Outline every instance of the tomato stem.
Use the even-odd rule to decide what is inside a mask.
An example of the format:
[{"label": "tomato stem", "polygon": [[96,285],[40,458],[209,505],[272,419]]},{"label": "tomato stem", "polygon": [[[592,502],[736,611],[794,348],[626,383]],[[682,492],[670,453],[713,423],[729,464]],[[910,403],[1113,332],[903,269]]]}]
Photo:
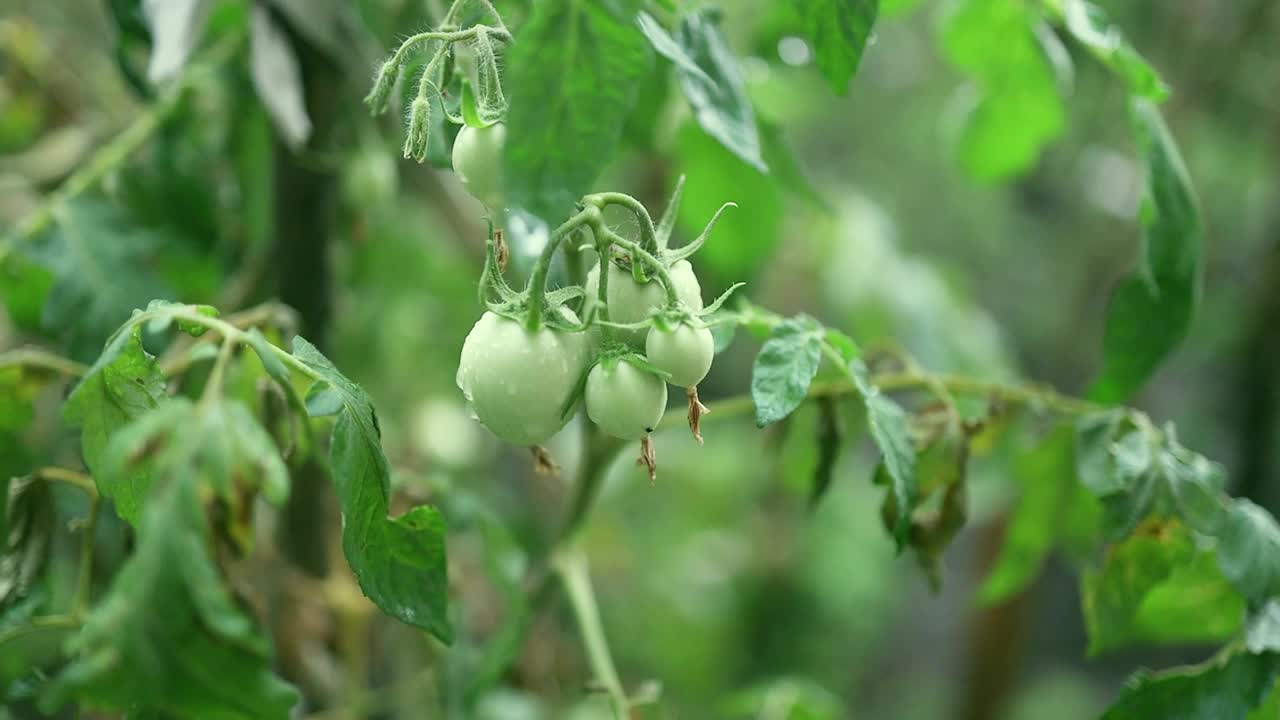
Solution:
[{"label": "tomato stem", "polygon": [[546,285],[550,267],[556,251],[565,238],[572,236],[574,230],[584,225],[591,227],[598,234],[603,225],[599,209],[593,205],[588,205],[553,231],[541,253],[530,278],[528,286],[528,313],[525,327],[531,332],[536,332],[541,326],[543,300],[546,290]]}]

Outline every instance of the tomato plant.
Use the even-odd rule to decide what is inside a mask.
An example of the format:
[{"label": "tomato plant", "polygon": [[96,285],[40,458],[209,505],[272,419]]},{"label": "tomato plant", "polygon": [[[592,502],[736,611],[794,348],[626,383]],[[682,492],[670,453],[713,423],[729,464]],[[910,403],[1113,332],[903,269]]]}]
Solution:
[{"label": "tomato plant", "polygon": [[[674,3],[667,0],[360,0],[111,0],[91,22],[67,24],[56,2],[21,8],[0,24],[0,218],[0,717],[1055,718],[1257,720],[1280,717],[1280,531],[1273,515],[1280,377],[1274,363],[1280,289],[1268,192],[1280,185],[1260,78],[1270,77],[1271,7],[1112,7],[1081,0],[823,0]],[[1202,74],[1178,54],[1215,59]]]}]

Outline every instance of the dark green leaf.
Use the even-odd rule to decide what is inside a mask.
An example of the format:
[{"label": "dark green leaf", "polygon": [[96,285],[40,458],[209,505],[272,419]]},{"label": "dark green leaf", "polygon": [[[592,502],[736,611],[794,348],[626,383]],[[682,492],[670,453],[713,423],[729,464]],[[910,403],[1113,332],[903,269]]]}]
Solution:
[{"label": "dark green leaf", "polygon": [[173,466],[147,503],[138,528],[138,548],[116,576],[106,597],[95,608],[72,646],[78,657],[53,681],[45,704],[50,710],[73,698],[94,707],[121,711],[148,710],[176,716],[256,719],[287,718],[298,697],[294,689],[271,673],[271,650],[267,637],[225,588],[225,581],[209,553],[210,529],[204,513],[200,465]]},{"label": "dark green leaf", "polygon": [[[127,326],[110,339],[101,356],[71,394],[63,408],[63,415],[70,424],[81,427],[81,450],[87,467],[96,477],[103,466],[104,452],[109,438],[135,419],[154,409],[164,394],[165,382],[155,359],[142,347],[141,326],[135,323]],[[149,481],[144,478],[136,478],[145,486]]]},{"label": "dark green leaf", "polygon": [[340,395],[342,405],[332,435],[330,453],[331,469],[343,517],[343,549],[364,593],[385,612],[405,622],[426,629],[448,644],[453,637],[447,614],[447,576],[443,518],[434,508],[422,505],[395,519],[387,518],[390,504],[390,471],[382,448],[374,408],[364,391],[341,374],[316,348],[300,337],[294,339],[293,354],[312,369]]},{"label": "dark green leaf", "polygon": [[1229,718],[1244,718],[1249,711],[1260,704],[1280,671],[1280,653],[1255,654],[1239,652],[1202,664],[1159,673],[1141,672],[1131,678],[1118,701],[1107,711],[1102,720],[1225,720]]},{"label": "dark green leaf", "polygon": [[1068,32],[1128,84],[1130,94],[1158,102],[1167,98],[1169,90],[1153,67],[1129,44],[1118,27],[1111,22],[1103,9],[1085,0],[1062,0],[1062,12]]},{"label": "dark green leaf", "polygon": [[170,296],[170,290],[147,268],[147,260],[159,244],[159,237],[135,225],[120,209],[100,200],[82,199],[67,204],[57,215],[57,223],[25,249],[32,261],[51,272],[54,278],[42,315],[42,324],[46,332],[66,339],[74,357],[90,356],[114,328],[127,319],[133,309],[143,307],[153,298]]},{"label": "dark green leaf", "polygon": [[891,482],[890,490],[896,510],[892,519],[893,535],[900,551],[905,545],[911,530],[911,519],[918,500],[915,450],[908,430],[906,413],[898,403],[886,396],[870,381],[868,369],[861,359],[855,358],[847,364],[847,372],[866,406],[868,423],[874,442],[882,454],[881,463]]},{"label": "dark green leaf", "polygon": [[1156,107],[1147,101],[1135,100],[1132,106],[1134,130],[1147,171],[1146,188],[1140,218],[1143,229],[1142,251],[1136,268],[1120,282],[1110,301],[1103,344],[1103,368],[1088,394],[1099,402],[1122,402],[1139,388],[1187,333],[1199,297],[1202,271],[1201,221],[1190,181],[1179,153]]},{"label": "dark green leaf", "polygon": [[1033,30],[1038,18],[1034,6],[1021,0],[963,0],[955,6],[944,27],[942,41],[944,50],[951,63],[972,77],[977,87],[978,98],[965,119],[959,140],[960,159],[967,170],[978,179],[992,181],[1006,179],[1033,168],[1043,147],[1060,134],[1064,126],[1064,111],[1053,70]]},{"label": "dark green leaf", "polygon": [[742,161],[762,172],[767,170],[752,108],[737,61],[718,26],[718,17],[712,11],[699,11],[682,15],[674,38],[648,16],[642,16],[640,26],[656,50],[675,64],[682,89],[700,126]]},{"label": "dark green leaf", "polygon": [[1239,631],[1244,614],[1244,599],[1228,584],[1212,553],[1197,549],[1191,533],[1177,521],[1149,521],[1125,541],[1110,548],[1102,567],[1086,573],[1082,586],[1084,614],[1089,637],[1089,654],[1095,654],[1134,644],[1173,644],[1219,641],[1229,638]]},{"label": "dark green leaf", "polygon": [[635,21],[636,4],[631,0],[604,3],[593,0],[536,3],[507,54],[505,84],[510,93],[504,179],[510,201],[555,225],[569,213],[578,197],[587,192],[606,163],[613,157],[626,117],[634,104],[637,88],[652,59],[648,46]]},{"label": "dark green leaf", "polygon": [[[768,170],[764,160],[752,108],[736,58],[719,28],[717,14],[706,10],[683,15],[675,36],[685,51],[703,71],[703,76],[679,72],[681,86],[694,112],[695,119],[703,129],[744,162],[762,172]],[[709,85],[703,80],[708,76],[713,82]]]},{"label": "dark green leaf", "polygon": [[834,397],[826,396],[818,401],[820,414],[816,440],[817,448],[817,455],[810,498],[810,507],[815,506],[823,497],[831,485],[836,462],[838,458],[843,436],[843,425],[839,411],[839,405]]},{"label": "dark green leaf", "polygon": [[764,427],[785,418],[803,402],[820,363],[823,334],[823,328],[811,318],[801,316],[779,323],[756,357],[752,371],[751,394],[755,409],[755,419],[758,427]]},{"label": "dark green leaf", "polygon": [[806,34],[814,50],[817,66],[836,94],[844,95],[859,65],[878,14],[879,0],[805,0],[800,4],[804,17]]}]

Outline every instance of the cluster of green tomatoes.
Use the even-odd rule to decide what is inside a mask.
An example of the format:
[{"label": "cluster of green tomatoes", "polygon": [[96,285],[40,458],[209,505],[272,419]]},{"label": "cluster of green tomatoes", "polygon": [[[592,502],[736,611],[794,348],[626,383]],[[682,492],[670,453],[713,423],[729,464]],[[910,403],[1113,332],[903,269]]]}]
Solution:
[{"label": "cluster of green tomatoes", "polygon": [[[514,291],[503,278],[505,252],[500,231],[490,231],[479,295],[488,309],[466,337],[456,379],[478,420],[499,438],[517,445],[538,446],[566,426],[580,400],[585,403],[588,418],[606,433],[623,440],[642,440],[642,459],[653,468],[650,435],[658,426],[667,407],[668,384],[686,389],[690,427],[700,442],[698,419],[707,410],[698,400],[696,387],[710,371],[716,349],[708,320],[737,286],[706,307],[700,285],[687,258],[702,245],[716,218],[696,240],[678,249],[667,249],[679,188],[657,227],[639,201],[619,193],[599,193],[583,197],[575,214],[552,233],[523,291]],[[463,127],[452,149],[454,170],[470,192],[491,208],[502,207],[501,161],[505,131],[501,123],[484,128]],[[594,250],[597,261],[580,285],[546,289],[554,254],[566,244],[568,253]],[[618,205],[635,216],[641,233],[638,241],[624,238],[603,222],[603,209]]]}]

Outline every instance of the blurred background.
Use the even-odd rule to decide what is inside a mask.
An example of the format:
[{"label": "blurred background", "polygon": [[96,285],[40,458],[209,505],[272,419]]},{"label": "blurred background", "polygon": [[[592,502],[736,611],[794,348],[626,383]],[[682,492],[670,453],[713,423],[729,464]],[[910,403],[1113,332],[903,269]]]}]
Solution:
[{"label": "blurred background", "polygon": [[[288,563],[265,548],[244,577],[287,600],[271,624],[282,673],[305,691],[308,717],[608,718],[606,703],[583,688],[588,673],[575,622],[562,602],[539,618],[504,685],[461,716],[453,680],[474,673],[478,649],[512,608],[509,583],[548,542],[566,507],[577,436],[574,424],[550,446],[564,477],[534,475],[526,450],[506,447],[469,419],[453,380],[462,340],[476,318],[485,211],[444,168],[401,160],[401,117],[371,118],[361,101],[381,56],[442,11],[424,0],[320,1],[300,13],[274,10],[297,58],[311,133],[301,146],[258,92],[247,58],[235,56],[202,75],[152,139],[59,219],[67,239],[34,245],[5,266],[0,350],[34,342],[91,363],[109,331],[154,296],[215,304],[227,313],[276,299],[296,310],[297,327],[372,395],[404,503],[435,501],[449,518],[452,600],[460,639],[449,649],[379,613],[359,595],[337,550],[338,519],[326,480],[313,468],[295,468],[295,499],[275,528]],[[732,156],[693,122],[665,62],[655,63],[624,135],[624,149],[597,186],[634,194],[659,214],[679,174],[688,175],[676,242],[692,239],[721,202],[737,201],[694,261],[708,300],[739,279],[753,302],[785,313],[806,312],[870,345],[899,345],[932,370],[1041,381],[1078,395],[1098,368],[1104,307],[1113,282],[1132,266],[1140,241],[1135,214],[1142,186],[1120,83],[1076,49],[1055,78],[1064,97],[1061,135],[1019,171],[997,181],[958,158],[955,137],[977,91],[944,52],[947,2],[889,0],[848,95],[836,97],[811,64],[811,51],[762,0],[725,0],[724,29],[741,61],[773,173],[763,174]],[[828,497],[809,510],[818,410],[806,406],[786,425],[759,432],[746,417],[709,422],[703,448],[679,431],[658,436],[660,479],[651,486],[628,453],[617,459],[583,539],[612,651],[628,688],[660,683],[661,699],[644,717],[1064,720],[1097,716],[1134,668],[1203,660],[1206,647],[1120,652],[1086,660],[1076,561],[1055,555],[1028,589],[992,607],[979,599],[1024,482],[1017,460],[1043,427],[1018,427],[970,461],[970,523],[943,559],[943,590],[935,595],[909,556],[897,557],[879,519],[873,448],[862,438],[845,444]],[[1174,91],[1164,110],[1201,198],[1208,238],[1204,302],[1187,341],[1134,402],[1158,420],[1176,420],[1184,443],[1227,465],[1233,490],[1276,512],[1280,333],[1280,6],[1270,0],[1101,1]],[[149,42],[135,2],[0,0],[0,224],[9,228],[156,101],[145,75]],[[757,340],[741,332],[700,390],[710,406],[747,390]],[[246,2],[217,2],[196,60],[245,21]],[[69,437],[50,409],[29,437],[28,453],[56,458]],[[61,307],[23,303],[37,285],[76,284]],[[518,28],[526,3],[498,2],[510,26]],[[328,36],[299,18],[332,18]],[[863,421],[849,409],[851,439]]]}]

